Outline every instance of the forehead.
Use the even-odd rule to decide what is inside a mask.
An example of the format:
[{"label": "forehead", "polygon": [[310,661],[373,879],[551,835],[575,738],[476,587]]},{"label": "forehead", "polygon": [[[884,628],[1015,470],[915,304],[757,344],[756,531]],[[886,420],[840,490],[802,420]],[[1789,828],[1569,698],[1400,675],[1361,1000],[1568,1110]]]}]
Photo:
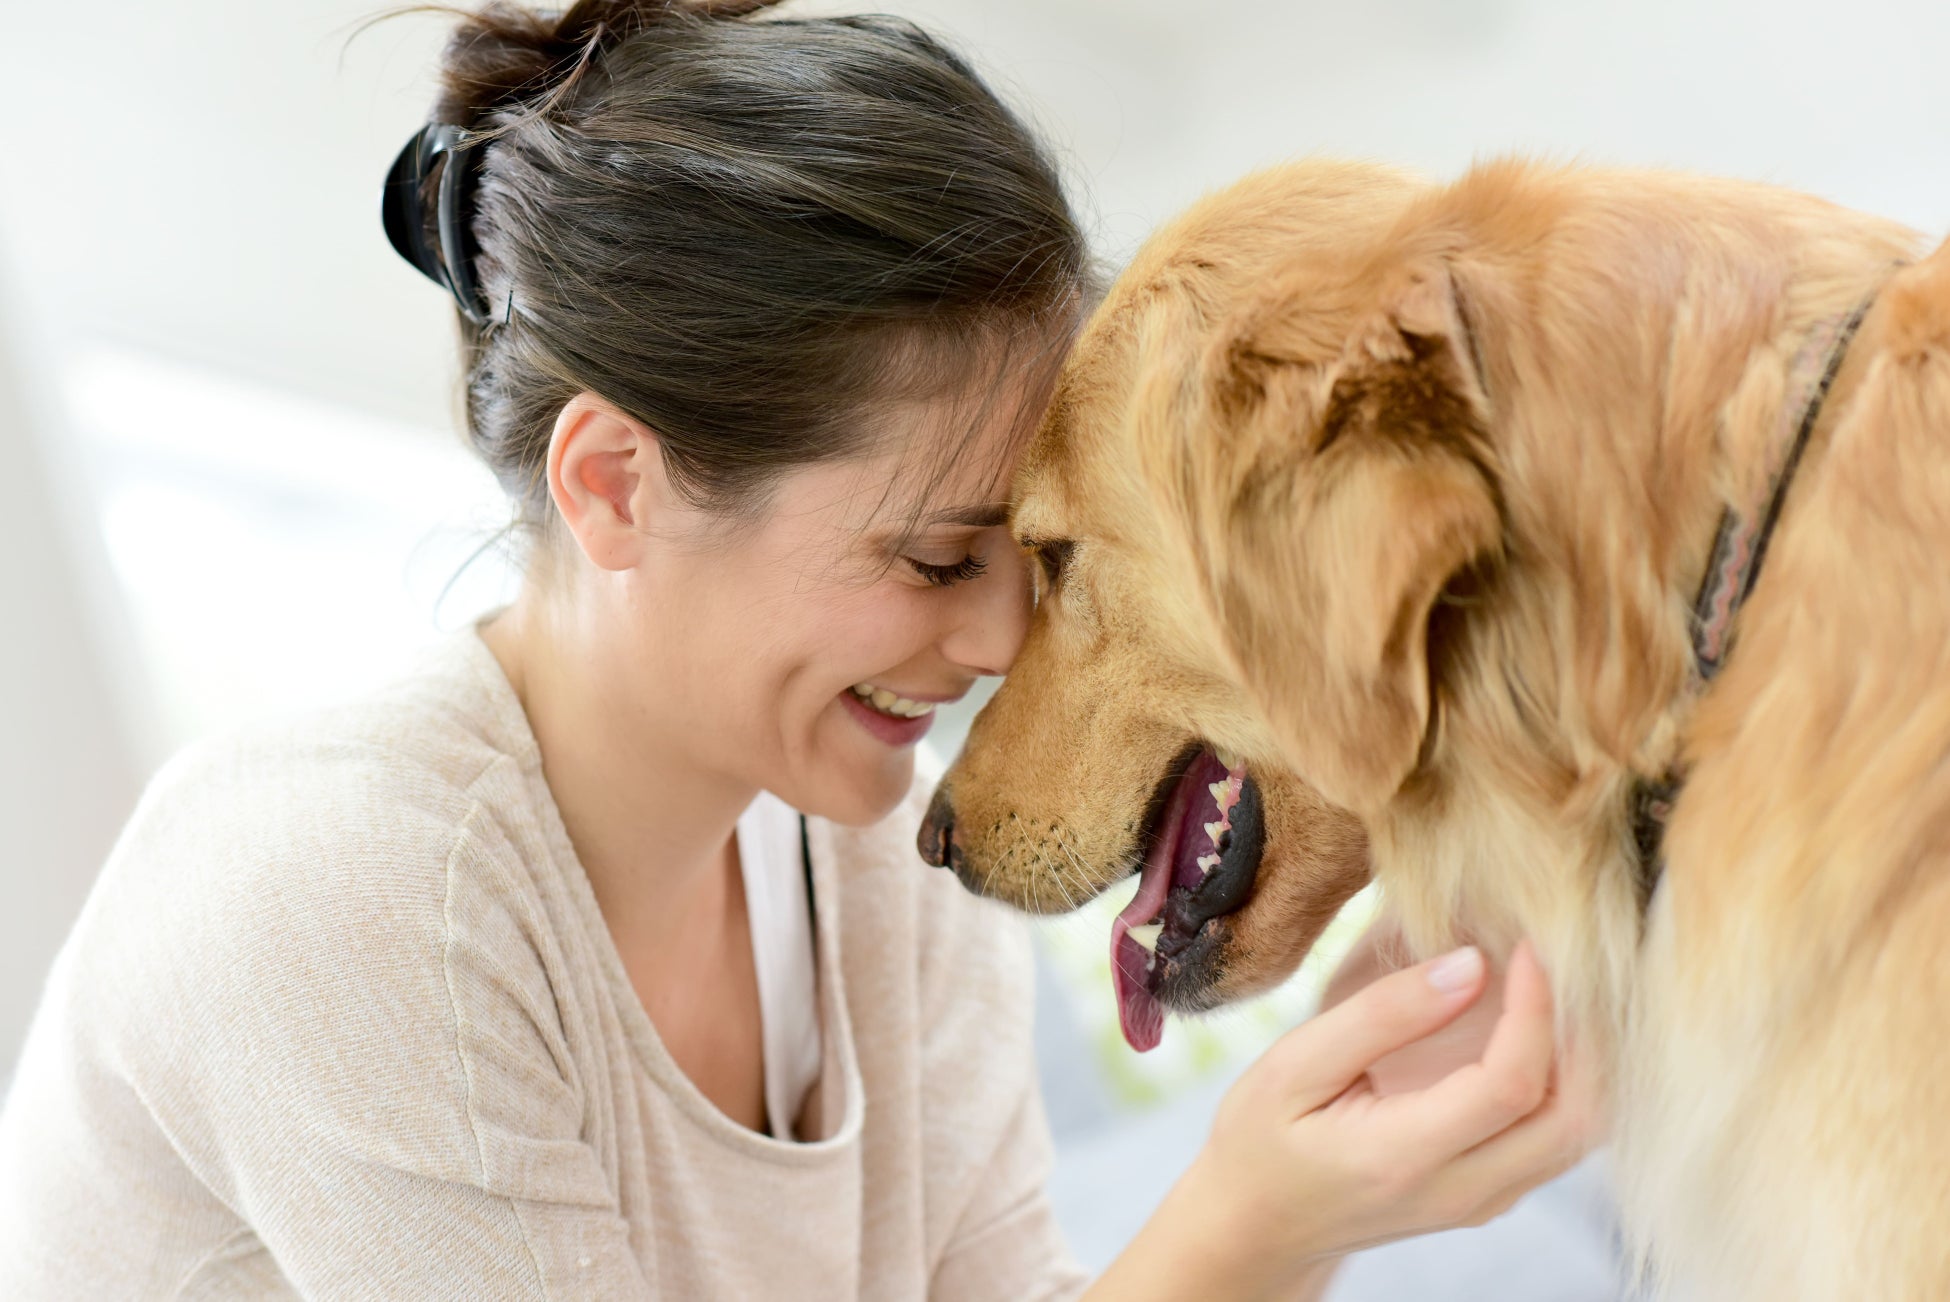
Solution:
[{"label": "forehead", "polygon": [[772,515],[857,533],[890,529],[896,532],[937,523],[988,528],[1003,522],[1007,484],[1044,395],[1018,376],[1001,376],[989,384],[964,386],[960,391],[890,401],[872,418],[877,429],[861,451],[838,460],[818,462],[793,470],[781,478],[772,496]]}]

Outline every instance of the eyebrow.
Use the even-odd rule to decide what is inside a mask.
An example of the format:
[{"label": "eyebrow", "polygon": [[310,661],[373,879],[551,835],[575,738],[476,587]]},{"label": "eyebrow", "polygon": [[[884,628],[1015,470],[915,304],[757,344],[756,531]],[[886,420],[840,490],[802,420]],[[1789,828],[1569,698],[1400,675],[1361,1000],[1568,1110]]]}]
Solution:
[{"label": "eyebrow", "polygon": [[1008,522],[1009,508],[1006,503],[987,504],[952,507],[923,516],[920,522],[923,526],[948,524],[980,528],[998,527]]}]

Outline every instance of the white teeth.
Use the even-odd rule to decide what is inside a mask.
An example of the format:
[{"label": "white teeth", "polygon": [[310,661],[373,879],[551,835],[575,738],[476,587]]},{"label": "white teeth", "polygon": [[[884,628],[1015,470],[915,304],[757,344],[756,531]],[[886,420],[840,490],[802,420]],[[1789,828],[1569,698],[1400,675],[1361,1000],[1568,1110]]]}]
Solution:
[{"label": "white teeth", "polygon": [[1155,955],[1158,939],[1162,929],[1162,924],[1155,923],[1128,928],[1128,935],[1134,939],[1149,953]]},{"label": "white teeth", "polygon": [[868,682],[854,685],[850,690],[858,697],[869,702],[881,712],[908,718],[918,718],[934,712],[935,705],[900,696],[887,689],[876,687]]},{"label": "white teeth", "polygon": [[1226,749],[1214,747],[1214,752],[1218,759],[1230,771],[1237,771],[1241,766],[1241,759],[1236,753]]},{"label": "white teeth", "polygon": [[1211,783],[1208,789],[1212,796],[1223,812],[1229,788],[1227,781]]},{"label": "white teeth", "polygon": [[1213,845],[1217,846],[1223,833],[1228,830],[1227,824],[1221,820],[1203,824],[1204,830]]},{"label": "white teeth", "polygon": [[1202,874],[1208,875],[1221,863],[1221,856],[1217,854],[1211,854],[1200,858],[1196,862]]}]

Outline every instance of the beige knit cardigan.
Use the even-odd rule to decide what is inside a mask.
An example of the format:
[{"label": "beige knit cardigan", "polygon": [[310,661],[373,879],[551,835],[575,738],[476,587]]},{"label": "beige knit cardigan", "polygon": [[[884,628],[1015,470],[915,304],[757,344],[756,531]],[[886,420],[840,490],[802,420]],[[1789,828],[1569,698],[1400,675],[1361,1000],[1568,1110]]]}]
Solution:
[{"label": "beige knit cardigan", "polygon": [[558,815],[520,702],[472,628],[452,636],[396,687],[357,704],[185,751],[151,783],[54,967],[0,1119],[0,1298],[803,1299],[1042,1299],[1079,1290],[1042,1191],[1050,1153],[1031,1060],[1030,953],[1019,926],[919,862],[912,845],[923,791],[882,824],[858,831],[811,820],[827,1138],[781,1143],[731,1123],[676,1068],[637,999]]}]

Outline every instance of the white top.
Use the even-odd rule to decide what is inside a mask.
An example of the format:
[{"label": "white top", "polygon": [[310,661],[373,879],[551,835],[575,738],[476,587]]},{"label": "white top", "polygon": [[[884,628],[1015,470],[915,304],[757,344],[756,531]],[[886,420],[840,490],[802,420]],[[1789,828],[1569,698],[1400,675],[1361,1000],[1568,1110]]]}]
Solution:
[{"label": "white top", "polygon": [[738,820],[736,836],[750,929],[762,1021],[764,1087],[770,1135],[792,1140],[802,1104],[821,1071],[821,1042],[811,906],[798,812],[770,793],[761,793]]},{"label": "white top", "polygon": [[[751,855],[768,1067],[786,1113],[811,1029],[819,1034],[819,1100],[798,1143],[751,1130],[718,1111],[671,1059],[635,992],[561,819],[521,704],[489,649],[467,629],[404,681],[361,702],[191,747],[151,782],[53,967],[0,1117],[0,1298],[441,1298],[843,1302],[1021,1302],[1071,1296],[1082,1282],[1064,1255],[1042,1187],[1050,1161],[1031,1048],[1031,961],[1026,936],[1010,917],[919,861],[914,842],[927,787],[881,824],[856,830],[809,818],[817,982],[793,978],[807,950],[776,938],[807,911],[788,894],[788,820],[768,801],[739,832]],[[818,1018],[772,1010],[812,995]]]}]

